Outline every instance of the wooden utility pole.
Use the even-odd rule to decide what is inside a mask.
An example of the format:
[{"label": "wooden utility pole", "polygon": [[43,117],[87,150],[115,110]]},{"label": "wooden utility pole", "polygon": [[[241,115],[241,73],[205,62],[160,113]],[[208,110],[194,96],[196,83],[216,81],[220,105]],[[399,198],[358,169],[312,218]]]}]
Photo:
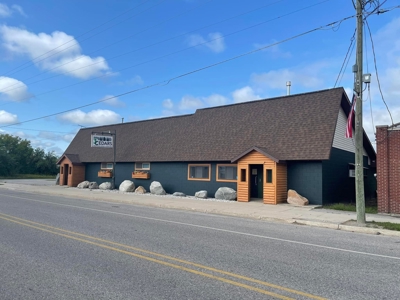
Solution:
[{"label": "wooden utility pole", "polygon": [[355,90],[357,97],[355,117],[355,167],[356,175],[355,179],[356,199],[357,223],[360,224],[365,224],[366,220],[365,215],[365,206],[364,183],[363,153],[363,125],[362,110],[363,70],[363,0],[356,0],[357,2],[356,8],[357,14],[357,42],[356,65],[357,72],[355,78]]}]

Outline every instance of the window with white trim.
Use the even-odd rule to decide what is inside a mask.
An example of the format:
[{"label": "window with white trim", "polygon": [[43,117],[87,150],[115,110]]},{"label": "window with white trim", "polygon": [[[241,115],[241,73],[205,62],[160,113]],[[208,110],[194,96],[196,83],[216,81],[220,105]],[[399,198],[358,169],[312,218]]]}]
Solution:
[{"label": "window with white trim", "polygon": [[135,170],[150,170],[150,163],[148,162],[139,162],[135,163]]},{"label": "window with white trim", "polygon": [[101,169],[113,169],[113,163],[101,163]]}]

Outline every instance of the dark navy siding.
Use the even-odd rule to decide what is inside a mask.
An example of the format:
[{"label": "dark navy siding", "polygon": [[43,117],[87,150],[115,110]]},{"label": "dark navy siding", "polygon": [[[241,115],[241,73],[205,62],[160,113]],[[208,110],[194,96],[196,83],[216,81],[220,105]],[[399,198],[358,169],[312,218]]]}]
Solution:
[{"label": "dark navy siding", "polygon": [[288,189],[292,189],[308,199],[310,204],[317,205],[322,205],[323,197],[322,174],[322,163],[319,161],[291,161],[287,163],[288,173]]},{"label": "dark navy siding", "polygon": [[[142,185],[148,192],[152,181],[159,181],[167,193],[171,194],[175,192],[182,192],[188,195],[193,195],[200,190],[208,190],[209,197],[213,197],[219,187],[229,187],[236,190],[237,186],[236,182],[216,182],[216,167],[217,163],[197,162],[195,164],[211,164],[211,181],[200,181],[188,180],[188,166],[189,162],[152,162],[150,169],[151,179],[132,179],[131,174],[134,170],[134,163],[116,163],[116,184],[117,188],[123,180],[130,180],[134,182],[136,186]],[[103,182],[111,181],[111,178],[101,178],[97,177],[97,173],[100,168],[100,163],[86,163],[86,180],[95,181],[99,184]],[[218,162],[221,163],[228,163],[226,162]]]},{"label": "dark navy siding", "polygon": [[[355,203],[355,177],[349,177],[349,162],[354,164],[355,158],[355,154],[347,151],[341,150],[333,147],[331,151],[331,158],[327,161],[323,161],[323,188],[324,192],[323,194],[324,204],[346,202]],[[364,156],[364,167],[368,168],[367,175],[364,179],[365,197],[367,199],[375,197],[376,185],[376,180],[374,176],[375,169],[368,166],[368,158]]]}]

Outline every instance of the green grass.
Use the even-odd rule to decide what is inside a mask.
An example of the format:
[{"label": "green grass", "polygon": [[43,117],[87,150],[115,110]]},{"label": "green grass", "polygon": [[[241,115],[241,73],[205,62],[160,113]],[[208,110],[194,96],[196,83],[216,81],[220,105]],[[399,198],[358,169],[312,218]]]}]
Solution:
[{"label": "green grass", "polygon": [[[354,204],[350,204],[339,203],[335,204],[331,204],[323,206],[323,208],[330,209],[345,211],[356,211],[356,207]],[[377,214],[377,207],[375,206],[366,206],[365,208],[365,212],[368,213]]]},{"label": "green grass", "polygon": [[388,222],[379,222],[371,221],[373,222],[368,222],[375,225],[382,226],[384,230],[385,229],[399,231],[400,231],[400,224]]},{"label": "green grass", "polygon": [[17,174],[19,175],[7,176],[9,177],[0,176],[0,179],[51,179],[55,180],[56,176],[57,175],[49,175],[31,174]]}]

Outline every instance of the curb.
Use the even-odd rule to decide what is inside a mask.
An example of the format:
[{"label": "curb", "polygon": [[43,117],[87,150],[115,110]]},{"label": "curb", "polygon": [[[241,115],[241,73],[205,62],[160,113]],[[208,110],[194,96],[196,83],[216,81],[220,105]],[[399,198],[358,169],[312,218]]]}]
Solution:
[{"label": "curb", "polygon": [[[391,236],[396,237],[400,237],[400,231],[396,231],[384,229],[364,227],[345,225],[338,223],[332,223],[313,221],[298,219],[288,219],[269,217],[222,211],[214,209],[200,208],[196,208],[176,205],[172,205],[167,203],[163,204],[146,202],[137,202],[133,200],[117,199],[100,199],[95,197],[93,193],[87,194],[81,193],[77,195],[73,193],[69,194],[60,193],[56,191],[52,192],[50,191],[41,190],[35,191],[39,194],[46,195],[54,195],[64,197],[80,198],[93,201],[97,201],[118,203],[122,203],[147,207],[171,209],[204,213],[226,216],[251,219],[280,223],[299,225],[304,225],[316,227],[360,233],[369,234]],[[9,186],[5,186],[0,188],[11,190],[16,190],[16,188]]]},{"label": "curb", "polygon": [[313,221],[301,220],[293,219],[291,223],[294,224],[306,225],[310,226],[326,228],[351,232],[362,233],[367,234],[382,235],[389,236],[400,237],[400,231],[389,230],[385,229],[374,228],[364,227],[353,226],[331,223],[317,222]]}]

